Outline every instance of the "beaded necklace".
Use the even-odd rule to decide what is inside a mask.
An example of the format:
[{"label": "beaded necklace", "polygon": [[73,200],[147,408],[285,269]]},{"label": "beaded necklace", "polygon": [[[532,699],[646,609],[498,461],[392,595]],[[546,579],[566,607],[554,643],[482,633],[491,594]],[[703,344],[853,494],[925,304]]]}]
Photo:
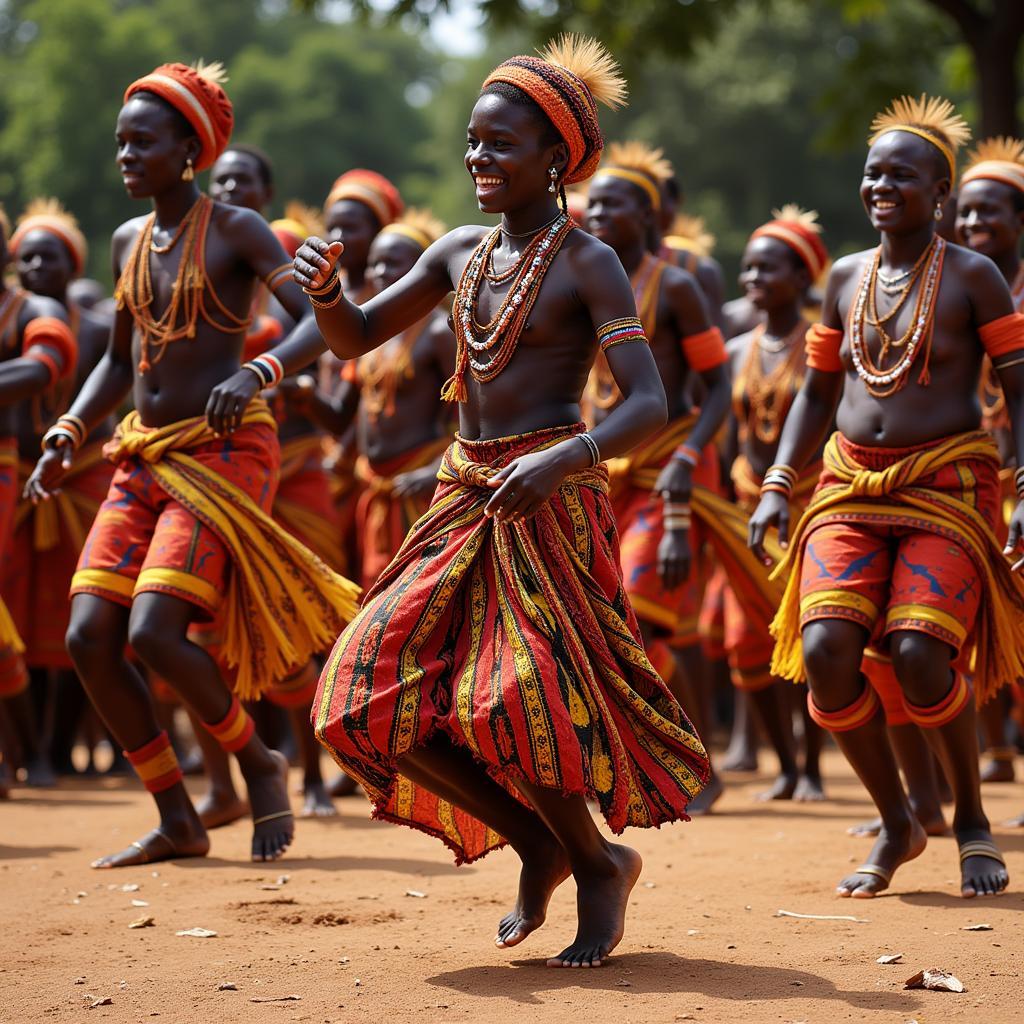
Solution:
[{"label": "beaded necklace", "polygon": [[384,345],[361,357],[357,365],[361,401],[371,423],[376,423],[380,415],[390,416],[394,414],[397,391],[402,380],[412,378],[414,374],[412,358],[413,348],[434,314],[431,313]]},{"label": "beaded necklace", "polygon": [[[804,347],[802,343],[807,330],[807,323],[801,318],[777,348],[768,349],[763,344],[766,329],[764,324],[757,325],[754,329],[746,362],[734,385],[734,403],[740,425],[740,439],[745,442],[751,434],[759,441],[767,445],[773,445],[778,441],[786,413],[801,385],[806,367]],[[787,355],[769,371],[765,372],[762,357],[765,352],[776,353],[787,350]]]},{"label": "beaded necklace", "polygon": [[[206,271],[205,244],[215,202],[206,195],[201,193],[166,245],[156,246],[152,241],[156,217],[155,211],[149,215],[124,265],[115,293],[118,309],[128,308],[140,336],[140,355],[138,372],[143,375],[162,359],[168,345],[179,340],[194,338],[199,317],[218,330],[230,334],[247,332],[252,322],[251,315],[240,319],[223,306]],[[151,311],[154,295],[149,254],[168,254],[181,241],[182,250],[169,302],[163,314],[157,320]],[[226,323],[215,321],[206,308],[205,299],[207,294]]]},{"label": "beaded necklace", "polygon": [[[900,339],[892,339],[880,325],[891,318],[892,313],[883,318],[875,317],[869,321],[879,334],[881,345],[877,364],[870,354],[866,339],[866,327],[873,309],[881,247],[876,250],[869,267],[863,275],[849,313],[849,329],[852,359],[857,373],[869,393],[875,398],[886,398],[900,391],[906,384],[912,367],[920,351],[925,350],[924,362],[918,380],[925,387],[929,382],[928,361],[933,331],[936,302],[942,271],[946,242],[936,235],[930,246],[931,252],[919,275],[920,283],[916,304],[908,329]],[[895,363],[888,367],[882,365],[891,348],[900,352]],[[902,307],[905,298],[897,303]]]},{"label": "beaded necklace", "polygon": [[[667,263],[645,251],[642,261],[631,276],[630,282],[633,290],[637,314],[643,325],[647,339],[653,339],[657,326],[657,312],[662,276]],[[588,379],[586,397],[593,408],[604,410],[614,407],[621,399],[621,393],[615,382],[604,352],[598,352],[592,371]]]},{"label": "beaded necklace", "polygon": [[453,316],[457,347],[457,369],[442,391],[442,400],[466,401],[465,376],[467,367],[477,382],[486,383],[493,380],[505,369],[515,352],[525,324],[538,296],[544,279],[562,245],[575,226],[564,212],[546,229],[536,235],[525,248],[508,291],[488,324],[480,324],[477,319],[478,301],[489,259],[502,234],[500,226],[489,233],[475,249],[461,277],[455,295]]}]

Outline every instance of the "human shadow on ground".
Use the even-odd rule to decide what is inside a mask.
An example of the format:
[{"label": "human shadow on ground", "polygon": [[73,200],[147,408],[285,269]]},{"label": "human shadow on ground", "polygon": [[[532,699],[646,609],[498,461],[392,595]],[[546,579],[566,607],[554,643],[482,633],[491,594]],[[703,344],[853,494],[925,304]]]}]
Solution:
[{"label": "human shadow on ground", "polygon": [[51,845],[43,846],[27,846],[23,847],[0,844],[0,861],[8,860],[44,858],[61,853],[76,852],[77,847]]},{"label": "human shadow on ground", "polygon": [[552,969],[545,966],[544,960],[513,961],[509,967],[471,966],[426,978],[428,984],[477,997],[502,998],[525,1004],[540,1004],[545,1001],[537,995],[582,987],[619,994],[626,998],[651,994],[668,995],[674,994],[740,1001],[782,1001],[794,999],[834,1000],[859,1009],[910,1013],[920,1006],[918,998],[909,994],[838,989],[833,982],[809,972],[780,967],[684,958],[668,951],[619,955],[600,969]]},{"label": "human shadow on ground", "polygon": [[342,855],[323,857],[318,856],[296,857],[290,855],[273,861],[254,861],[243,858],[227,859],[218,857],[184,858],[172,861],[176,866],[187,869],[222,868],[236,868],[243,867],[272,874],[289,874],[297,870],[332,872],[354,870],[389,871],[399,875],[418,876],[453,876],[457,874],[461,877],[474,873],[474,868],[467,866],[456,868],[454,864],[422,859],[378,856],[368,855],[364,857]]},{"label": "human shadow on ground", "polygon": [[996,896],[965,898],[953,893],[937,892],[933,890],[894,894],[902,901],[911,905],[962,911],[965,917],[973,920],[985,920],[985,913],[996,910],[1021,912],[1024,908],[1024,894],[1017,892],[1005,892]]}]

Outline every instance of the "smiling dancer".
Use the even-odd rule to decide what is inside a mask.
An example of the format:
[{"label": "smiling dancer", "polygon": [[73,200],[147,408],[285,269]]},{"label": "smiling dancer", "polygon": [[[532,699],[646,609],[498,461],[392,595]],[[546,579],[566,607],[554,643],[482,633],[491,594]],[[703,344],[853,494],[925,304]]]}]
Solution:
[{"label": "smiling dancer", "polygon": [[[117,121],[117,159],[129,196],[152,200],[153,212],[118,227],[111,242],[119,308],[107,351],[67,414],[44,436],[44,453],[27,485],[36,500],[50,500],[91,429],[131,393],[137,410],[124,419],[106,452],[117,468],[110,491],[89,533],[73,583],[68,646],[88,692],[156,802],[161,824],[123,851],[97,860],[94,867],[109,868],[206,853],[210,843],[187,794],[167,734],[159,728],[148,689],[124,656],[126,641],[149,670],[169,682],[226,750],[236,755],[248,788],[253,817],[252,859],[274,860],[290,845],[294,829],[287,791],[287,763],[263,744],[237,697],[252,698],[323,650],[330,627],[354,610],[355,590],[289,536],[267,516],[276,489],[279,455],[274,421],[259,392],[316,358],[319,341],[289,342],[240,367],[254,289],[263,280],[296,320],[307,313],[302,293],[289,276],[284,252],[264,220],[255,212],[213,202],[196,187],[195,173],[212,165],[228,141],[234,119],[219,66],[168,64],[130,85]],[[233,697],[210,655],[186,636],[190,625],[217,618],[224,636],[223,656],[237,676]]]},{"label": "smiling dancer", "polygon": [[[969,132],[948,101],[899,99],[874,121],[860,194],[881,246],[838,260],[829,279],[822,322],[807,334],[807,377],[783,430],[775,465],[766,472],[761,502],[751,521],[751,543],[761,556],[766,528],[778,525],[782,543],[789,540],[788,500],[799,472],[818,448],[837,408],[838,431],[826,445],[821,482],[792,539],[784,570],[788,575],[787,590],[773,628],[777,641],[771,670],[784,678],[810,680],[810,713],[837,741],[876,803],[884,823],[867,863],[844,878],[837,889],[843,896],[870,897],[887,888],[897,867],[921,854],[927,839],[901,787],[878,698],[860,672],[867,641],[882,645],[891,657],[909,718],[925,730],[953,786],[962,896],[988,895],[1005,890],[1009,877],[981,804],[974,700],[961,669],[971,665],[979,702],[1024,673],[1024,582],[1012,571],[994,531],[1000,514],[999,452],[981,428],[976,392],[984,354],[990,356],[1006,395],[1018,448],[1024,444],[1024,317],[1014,312],[1007,283],[991,260],[939,239],[934,230],[955,177],[955,153]],[[1013,515],[1007,552],[1018,549],[1024,530],[1024,504],[1018,504]]]},{"label": "smiling dancer", "polygon": [[[470,117],[465,161],[482,211],[502,217],[499,228],[459,227],[430,247],[407,276],[360,308],[345,300],[334,268],[342,247],[310,238],[296,258],[296,278],[308,289],[324,339],[343,358],[356,358],[415,323],[454,289],[458,365],[443,394],[460,403],[461,431],[443,459],[436,497],[337,644],[320,683],[316,733],[372,798],[377,816],[415,826],[444,841],[464,864],[508,842],[522,859],[519,898],[499,926],[498,945],[514,946],[543,922],[550,894],[571,872],[577,883],[578,930],[575,940],[548,964],[565,967],[602,965],[622,937],[626,907],[642,865],[637,852],[604,839],[586,803],[594,798],[614,831],[679,819],[708,776],[708,757],[683,712],[649,662],[623,586],[603,458],[621,456],[665,423],[665,395],[636,314],[629,281],[613,251],[573,226],[556,201],[565,186],[592,176],[603,148],[596,103],[620,104],[626,88],[610,55],[595,41],[565,37],[537,56],[513,57],[489,74]],[[599,341],[624,400],[591,434],[580,423],[579,400]]]}]

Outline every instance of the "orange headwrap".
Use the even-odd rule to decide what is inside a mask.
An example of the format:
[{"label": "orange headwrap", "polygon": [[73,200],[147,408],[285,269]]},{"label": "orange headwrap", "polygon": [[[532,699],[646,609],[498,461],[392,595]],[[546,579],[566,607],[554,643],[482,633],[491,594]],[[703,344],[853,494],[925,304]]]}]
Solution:
[{"label": "orange headwrap", "polygon": [[169,104],[182,115],[195,131],[201,142],[201,149],[195,168],[200,171],[209,168],[225,150],[233,128],[233,107],[220,84],[224,79],[222,66],[217,63],[205,66],[190,67],[180,62],[158,66],[154,71],[131,84],[124,94],[124,102],[140,91],[152,93]]},{"label": "orange headwrap", "polygon": [[821,228],[817,221],[817,214],[812,211],[803,211],[794,205],[789,204],[781,210],[772,211],[776,218],[756,229],[751,236],[751,240],[761,237],[769,237],[779,240],[795,251],[808,268],[812,282],[816,280],[828,263],[829,257],[828,252],[820,237]]},{"label": "orange headwrap", "polygon": [[350,199],[360,202],[369,207],[376,217],[382,228],[400,217],[404,210],[404,204],[397,189],[388,179],[376,172],[364,169],[355,169],[342,174],[334,183],[324,204],[324,213],[336,203],[344,199]]},{"label": "orange headwrap", "polygon": [[71,256],[76,277],[83,272],[87,258],[87,243],[74,217],[65,211],[55,199],[45,199],[32,201],[19,221],[16,230],[10,239],[9,246],[11,253],[16,256],[19,245],[30,232],[39,230],[47,232],[57,238],[66,248]]},{"label": "orange headwrap", "polygon": [[517,56],[504,61],[484,80],[483,89],[495,83],[505,83],[521,90],[539,106],[568,146],[569,158],[562,181],[566,186],[591,178],[599,163],[604,142],[598,119],[597,102],[613,107],[623,105],[627,89],[614,60],[596,40],[566,35],[548,46],[539,57]]}]

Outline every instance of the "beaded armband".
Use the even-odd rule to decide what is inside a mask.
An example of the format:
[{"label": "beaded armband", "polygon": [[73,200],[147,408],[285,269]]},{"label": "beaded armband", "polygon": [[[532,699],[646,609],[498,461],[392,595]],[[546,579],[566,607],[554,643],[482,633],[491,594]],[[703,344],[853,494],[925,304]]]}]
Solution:
[{"label": "beaded armband", "polygon": [[73,450],[80,448],[87,436],[88,430],[84,420],[77,416],[69,413],[59,417],[55,424],[44,434],[41,440],[41,449],[45,452],[50,446],[50,442],[62,437],[67,439]]},{"label": "beaded armband", "polygon": [[674,502],[666,499],[663,504],[663,514],[664,530],[669,531],[687,531],[691,528],[692,520],[692,510],[689,502]]},{"label": "beaded armband", "polygon": [[339,303],[343,294],[340,277],[336,266],[323,286],[317,289],[302,288],[314,308],[323,309],[331,308]]},{"label": "beaded armband", "polygon": [[243,364],[241,368],[249,370],[259,378],[262,390],[275,386],[281,382],[285,375],[283,366],[277,357],[269,353],[265,353]]},{"label": "beaded armband", "polygon": [[788,465],[776,464],[769,467],[765,474],[760,491],[762,496],[769,492],[775,492],[783,494],[787,499],[792,496],[798,477],[797,471]]},{"label": "beaded armband", "polygon": [[647,341],[642,323],[637,317],[627,317],[614,319],[598,327],[597,332],[598,343],[601,351],[605,352],[613,346],[627,342],[643,340]]},{"label": "beaded armband", "polygon": [[692,468],[696,468],[700,461],[701,457],[701,452],[694,447],[684,442],[678,446],[673,453],[672,458],[686,463]]}]

